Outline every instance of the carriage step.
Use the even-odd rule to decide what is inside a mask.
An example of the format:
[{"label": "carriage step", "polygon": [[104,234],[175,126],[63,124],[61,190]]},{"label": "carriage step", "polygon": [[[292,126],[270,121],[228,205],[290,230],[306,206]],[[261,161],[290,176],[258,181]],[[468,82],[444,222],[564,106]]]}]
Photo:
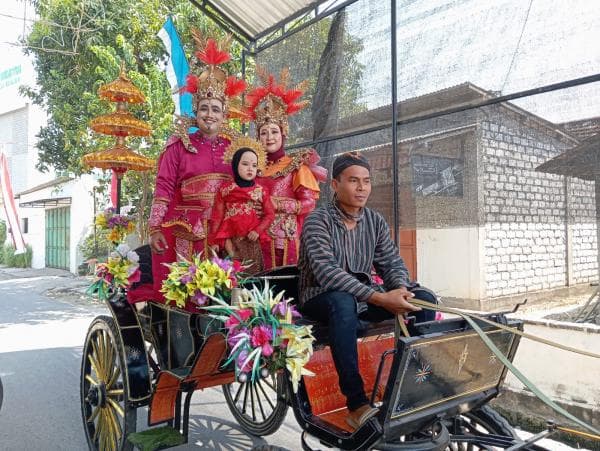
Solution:
[{"label": "carriage step", "polygon": [[183,371],[179,369],[172,371],[166,370],[159,372],[149,411],[149,425],[152,426],[160,423],[172,421],[175,417],[175,413],[178,397],[181,391],[188,391],[192,389],[199,389],[233,382],[234,376],[232,372],[225,373],[219,372],[219,366],[225,355],[227,346],[225,336],[221,333],[209,335],[189,371]]},{"label": "carriage step", "polygon": [[154,451],[178,446],[186,443],[185,437],[177,430],[169,426],[158,427],[139,432],[128,434],[128,441],[141,451]]}]

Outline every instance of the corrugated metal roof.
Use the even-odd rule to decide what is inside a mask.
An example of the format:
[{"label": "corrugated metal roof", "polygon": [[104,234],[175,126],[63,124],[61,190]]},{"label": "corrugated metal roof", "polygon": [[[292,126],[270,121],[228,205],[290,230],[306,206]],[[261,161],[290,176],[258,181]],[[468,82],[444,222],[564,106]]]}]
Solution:
[{"label": "corrugated metal roof", "polygon": [[318,6],[324,0],[279,0],[275,1],[271,0],[207,0],[202,3],[210,6],[214,10],[225,20],[232,23],[245,33],[253,41],[277,25]]},{"label": "corrugated metal roof", "polygon": [[[600,134],[597,134],[575,147],[547,161],[536,168],[536,171],[575,177],[600,183],[598,179],[597,169],[600,164]],[[597,206],[600,201],[596,199]]]}]

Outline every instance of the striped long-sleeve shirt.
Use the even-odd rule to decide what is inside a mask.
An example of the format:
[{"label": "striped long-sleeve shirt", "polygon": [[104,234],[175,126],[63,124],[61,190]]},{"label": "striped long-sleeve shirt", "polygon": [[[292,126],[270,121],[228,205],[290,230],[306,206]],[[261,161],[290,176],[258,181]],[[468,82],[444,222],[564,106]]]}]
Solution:
[{"label": "striped long-sleeve shirt", "polygon": [[348,230],[335,206],[331,203],[313,211],[305,220],[302,231],[298,266],[300,270],[300,304],[326,291],[344,291],[354,295],[359,302],[368,300],[374,292],[373,288],[359,280],[355,275],[364,274],[369,282],[372,266],[383,280],[385,289],[390,290],[410,285],[408,272],[395,244],[391,239],[388,225],[382,215],[365,207],[363,217],[352,230]]}]

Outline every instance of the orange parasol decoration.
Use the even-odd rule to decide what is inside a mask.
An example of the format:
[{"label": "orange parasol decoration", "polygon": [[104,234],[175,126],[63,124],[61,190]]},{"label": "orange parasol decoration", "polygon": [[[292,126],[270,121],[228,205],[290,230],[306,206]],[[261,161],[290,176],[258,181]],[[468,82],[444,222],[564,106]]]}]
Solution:
[{"label": "orange parasol decoration", "polygon": [[125,137],[130,136],[150,136],[152,127],[146,122],[135,118],[127,109],[127,103],[141,103],[145,102],[145,96],[131,81],[126,75],[124,65],[122,64],[119,76],[116,80],[101,86],[98,91],[100,97],[116,103],[116,111],[96,117],[90,121],[90,126],[95,132],[118,137],[112,148],[88,154],[83,157],[83,161],[87,166],[105,169],[111,169],[117,178],[117,214],[120,210],[121,179],[126,170],[146,171],[154,168],[154,160],[138,154],[125,145]]},{"label": "orange parasol decoration", "polygon": [[95,132],[108,135],[119,136],[149,136],[151,133],[151,129],[148,123],[145,122],[136,118],[130,113],[126,111],[117,111],[112,113],[96,117],[90,121],[90,126]]},{"label": "orange parasol decoration", "polygon": [[146,171],[154,168],[154,160],[145,157],[138,154],[126,146],[118,142],[113,148],[88,154],[83,157],[83,162],[89,166],[104,169],[111,169],[118,173],[123,173],[128,170],[141,171]]}]

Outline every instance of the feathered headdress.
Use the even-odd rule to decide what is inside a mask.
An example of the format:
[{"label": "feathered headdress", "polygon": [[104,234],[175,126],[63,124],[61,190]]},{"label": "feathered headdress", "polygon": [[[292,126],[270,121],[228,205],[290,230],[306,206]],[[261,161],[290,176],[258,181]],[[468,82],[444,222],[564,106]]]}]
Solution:
[{"label": "feathered headdress", "polygon": [[197,30],[193,30],[192,33],[197,50],[195,54],[196,61],[192,63],[193,67],[186,79],[186,84],[180,91],[190,93],[193,97],[193,110],[197,112],[198,102],[203,99],[214,98],[222,101],[225,113],[229,108],[230,103],[247,88],[244,80],[238,79],[234,76],[228,76],[224,69],[219,66],[230,61],[231,57],[229,51],[231,40],[230,35],[223,43],[218,43],[212,38],[204,40]]},{"label": "feathered headdress", "polygon": [[287,136],[289,126],[288,121],[288,117],[298,112],[309,103],[306,101],[298,101],[306,89],[307,82],[303,81],[290,89],[286,88],[289,81],[289,71],[286,67],[280,72],[279,82],[277,82],[274,75],[270,74],[263,68],[257,66],[257,74],[260,80],[261,84],[247,93],[244,108],[246,119],[254,121],[258,132],[262,126],[269,123],[273,123],[277,125],[281,128],[283,135]]}]

